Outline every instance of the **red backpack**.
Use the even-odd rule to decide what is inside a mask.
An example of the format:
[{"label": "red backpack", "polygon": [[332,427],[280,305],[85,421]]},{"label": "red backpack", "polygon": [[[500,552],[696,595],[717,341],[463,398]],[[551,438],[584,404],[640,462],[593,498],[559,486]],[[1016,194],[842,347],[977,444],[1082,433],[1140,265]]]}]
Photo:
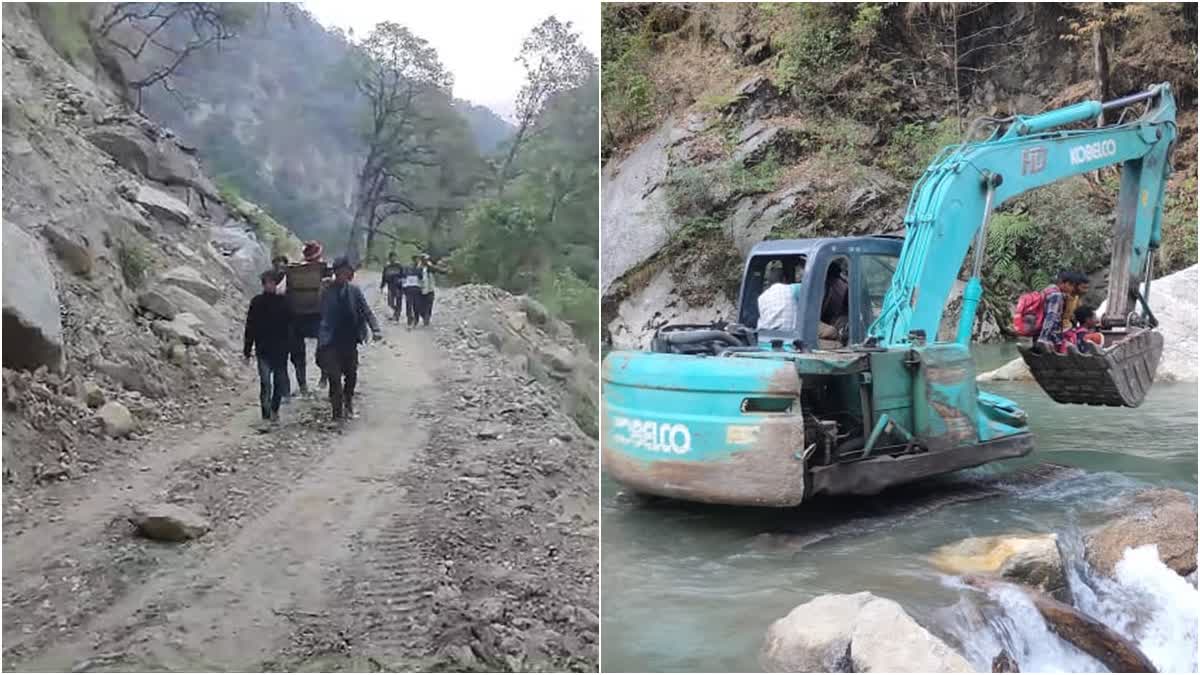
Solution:
[{"label": "red backpack", "polygon": [[1040,334],[1044,320],[1046,290],[1032,291],[1022,294],[1019,298],[1013,312],[1013,329],[1017,335],[1025,337],[1036,337]]}]

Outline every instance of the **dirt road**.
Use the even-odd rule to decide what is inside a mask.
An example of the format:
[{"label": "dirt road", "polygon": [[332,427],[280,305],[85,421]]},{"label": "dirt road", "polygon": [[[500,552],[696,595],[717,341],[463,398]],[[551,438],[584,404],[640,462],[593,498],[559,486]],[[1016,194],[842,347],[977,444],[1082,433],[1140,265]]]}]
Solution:
[{"label": "dirt road", "polygon": [[[450,292],[434,328],[411,331],[385,321],[386,340],[363,350],[357,418],[342,433],[325,430],[325,396],[295,401],[284,408],[281,428],[268,434],[256,433],[257,389],[248,366],[232,400],[216,400],[195,422],[158,431],[129,447],[128,455],[79,480],[53,485],[23,500],[17,515],[5,496],[3,665],[6,670],[176,670],[453,668],[458,670],[597,669],[597,573],[595,447],[568,417],[554,409],[551,393],[506,368],[490,346],[463,337]],[[211,519],[213,530],[189,544],[166,544],[140,539],[125,518],[132,504],[145,501],[178,503]]]}]

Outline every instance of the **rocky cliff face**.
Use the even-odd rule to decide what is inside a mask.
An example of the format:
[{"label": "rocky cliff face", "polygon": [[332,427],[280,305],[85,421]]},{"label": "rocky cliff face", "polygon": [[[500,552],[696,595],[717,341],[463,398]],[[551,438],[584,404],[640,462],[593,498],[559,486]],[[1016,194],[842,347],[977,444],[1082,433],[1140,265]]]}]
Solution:
[{"label": "rocky cliff face", "polygon": [[246,217],[253,205],[224,203],[190,148],[154,122],[122,107],[117,89],[91,69],[74,67],[53,48],[25,4],[6,6],[3,18],[3,107],[4,393],[5,477],[13,482],[81,472],[92,444],[83,439],[125,435],[179,415],[191,399],[203,397],[231,376],[247,294],[258,287],[257,275],[269,266],[270,246],[285,250],[296,242],[284,229],[264,233]]},{"label": "rocky cliff face", "polygon": [[[604,10],[615,48],[605,56],[606,161],[602,181],[602,314],[608,341],[617,348],[644,348],[655,328],[669,322],[701,322],[732,318],[743,256],[761,240],[903,232],[903,216],[912,185],[937,151],[961,138],[954,111],[958,106],[965,121],[979,115],[1042,110],[1091,96],[1091,63],[1076,42],[1060,37],[1067,22],[1053,20],[1055,13],[1074,16],[1074,6],[1011,5],[975,14],[967,22],[1004,42],[1031,40],[1042,46],[1021,58],[964,64],[957,98],[943,80],[941,67],[928,60],[930,35],[948,18],[915,8],[846,9],[688,4],[671,6],[629,5]],[[1006,205],[996,242],[989,240],[988,291],[975,338],[998,340],[1016,289],[1034,285],[1030,248],[1062,265],[1093,273],[1094,303],[1103,297],[1108,235],[1116,190],[1112,180],[1078,177]],[[1147,21],[1135,32],[1132,21],[1111,34],[1113,89],[1172,79],[1180,102],[1180,148],[1167,206],[1173,224],[1163,244],[1174,248],[1159,275],[1194,263],[1195,116],[1189,109],[1196,93],[1189,77],[1146,48],[1147,35],[1185,51],[1188,39]],[[949,295],[940,336],[951,337],[957,324],[963,281]],[[986,40],[965,49],[986,61],[994,46]],[[634,85],[642,98],[622,97]]]}]

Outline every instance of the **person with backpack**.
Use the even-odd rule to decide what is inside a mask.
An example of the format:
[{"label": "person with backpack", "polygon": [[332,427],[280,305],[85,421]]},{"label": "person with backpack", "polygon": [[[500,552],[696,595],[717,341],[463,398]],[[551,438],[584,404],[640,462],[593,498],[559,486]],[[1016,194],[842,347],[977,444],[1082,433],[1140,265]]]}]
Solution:
[{"label": "person with backpack", "polygon": [[403,300],[402,284],[404,273],[404,266],[397,261],[395,252],[391,252],[388,258],[388,263],[382,271],[380,290],[386,289],[387,293],[388,306],[392,311],[392,320],[398,322],[400,317]]},{"label": "person with backpack", "polygon": [[353,400],[357,382],[358,360],[358,345],[366,341],[368,328],[376,341],[383,339],[381,329],[361,289],[352,283],[354,268],[346,257],[340,257],[333,263],[334,279],[322,295],[317,351],[317,360],[328,381],[333,421],[339,423],[354,416]]},{"label": "person with backpack", "polygon": [[1082,276],[1076,272],[1064,271],[1058,274],[1056,282],[1041,291],[1035,291],[1024,294],[1019,298],[1013,317],[1015,331],[1018,335],[1034,338],[1035,346],[1045,350],[1056,351],[1063,342],[1063,314],[1067,296],[1077,293],[1077,280]]}]

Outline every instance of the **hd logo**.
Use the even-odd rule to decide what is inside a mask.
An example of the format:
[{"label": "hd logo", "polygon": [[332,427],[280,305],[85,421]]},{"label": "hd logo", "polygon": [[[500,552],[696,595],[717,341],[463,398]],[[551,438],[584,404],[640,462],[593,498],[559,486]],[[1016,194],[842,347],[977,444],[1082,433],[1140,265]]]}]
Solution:
[{"label": "hd logo", "polygon": [[1115,140],[1110,139],[1073,147],[1069,151],[1071,165],[1077,165],[1083,163],[1106,158],[1115,155],[1117,151],[1117,146]]}]

